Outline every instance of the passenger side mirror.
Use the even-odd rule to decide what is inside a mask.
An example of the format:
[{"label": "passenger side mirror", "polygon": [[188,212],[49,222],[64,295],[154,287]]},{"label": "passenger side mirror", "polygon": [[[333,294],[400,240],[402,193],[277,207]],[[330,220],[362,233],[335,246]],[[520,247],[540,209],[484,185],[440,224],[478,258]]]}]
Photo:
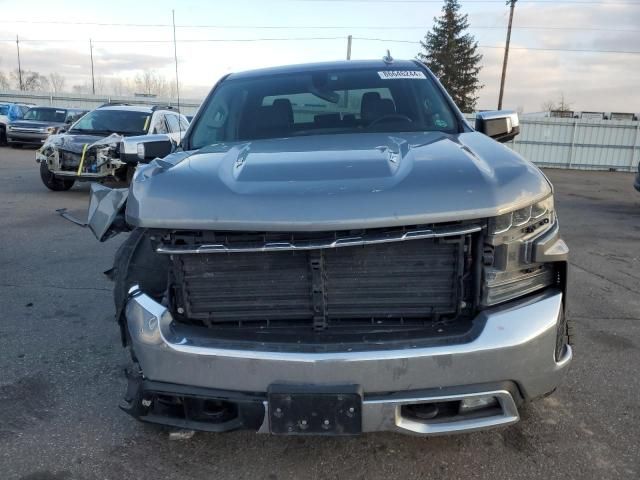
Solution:
[{"label": "passenger side mirror", "polygon": [[146,163],[157,158],[163,158],[170,154],[175,150],[176,146],[175,142],[167,134],[154,134],[152,135],[146,135],[129,137],[125,137],[120,144],[120,159],[125,162],[135,164],[140,162]]},{"label": "passenger side mirror", "polygon": [[476,114],[475,130],[488,136],[499,142],[503,143],[511,140],[520,133],[519,124],[519,118],[517,112],[506,110],[494,111],[480,112]]}]

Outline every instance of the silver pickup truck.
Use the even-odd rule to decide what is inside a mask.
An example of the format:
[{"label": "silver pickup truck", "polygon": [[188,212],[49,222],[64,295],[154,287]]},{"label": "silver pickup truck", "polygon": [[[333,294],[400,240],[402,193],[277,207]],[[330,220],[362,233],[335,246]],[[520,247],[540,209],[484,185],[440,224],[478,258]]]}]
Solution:
[{"label": "silver pickup truck", "polygon": [[93,184],[88,224],[101,241],[123,231],[132,231],[117,252],[114,269],[116,313],[124,344],[130,351],[129,386],[121,407],[137,419],[176,427],[219,432],[242,428],[277,434],[312,435],[346,435],[385,430],[426,435],[469,431],[517,423],[521,404],[554,392],[571,362],[570,330],[565,314],[568,248],[559,235],[551,183],[539,169],[498,142],[510,141],[519,131],[517,114],[505,111],[480,113],[472,129],[432,73],[419,62],[386,60],[382,61],[349,61],[274,68],[227,75],[216,85],[202,105],[179,147],[160,135],[124,138],[120,149],[124,154],[146,158],[149,145],[159,158],[138,167],[129,189],[112,189]]}]

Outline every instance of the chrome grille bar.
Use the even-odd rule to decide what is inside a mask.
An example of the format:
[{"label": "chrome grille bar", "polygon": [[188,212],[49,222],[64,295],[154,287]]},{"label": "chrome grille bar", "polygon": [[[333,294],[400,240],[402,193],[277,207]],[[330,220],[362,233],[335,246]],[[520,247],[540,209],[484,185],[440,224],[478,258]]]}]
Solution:
[{"label": "chrome grille bar", "polygon": [[232,245],[221,243],[209,243],[189,246],[162,245],[156,248],[157,253],[168,254],[200,254],[223,253],[256,252],[291,251],[299,251],[359,246],[403,241],[445,237],[471,234],[481,230],[483,226],[476,224],[471,225],[459,226],[436,227],[429,229],[421,229],[406,231],[375,233],[339,238],[332,238],[313,240],[303,240],[291,242],[257,242],[239,243]]}]

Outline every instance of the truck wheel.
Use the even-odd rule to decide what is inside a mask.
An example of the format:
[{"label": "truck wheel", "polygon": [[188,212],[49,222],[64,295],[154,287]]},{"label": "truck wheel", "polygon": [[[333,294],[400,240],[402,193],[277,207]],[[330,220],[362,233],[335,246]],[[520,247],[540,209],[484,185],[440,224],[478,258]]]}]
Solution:
[{"label": "truck wheel", "polygon": [[57,177],[49,170],[47,164],[44,162],[40,162],[40,176],[42,181],[45,186],[51,190],[56,191],[66,191],[70,189],[74,185],[75,181],[74,179],[65,179]]}]

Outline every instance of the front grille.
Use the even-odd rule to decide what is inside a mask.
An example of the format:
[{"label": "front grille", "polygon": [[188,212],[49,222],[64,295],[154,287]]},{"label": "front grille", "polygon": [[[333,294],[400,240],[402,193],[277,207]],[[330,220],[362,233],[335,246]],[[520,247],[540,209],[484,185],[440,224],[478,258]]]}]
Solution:
[{"label": "front grille", "polygon": [[38,128],[20,127],[13,127],[12,126],[11,131],[15,132],[24,133],[47,133],[45,132],[44,132]]},{"label": "front grille", "polygon": [[172,254],[171,304],[177,320],[211,327],[260,328],[301,327],[315,330],[355,328],[366,329],[414,327],[457,317],[463,312],[467,312],[473,301],[470,258],[472,234],[441,238],[429,238],[337,248],[312,249],[303,251],[283,251],[183,254]]},{"label": "front grille", "polygon": [[[82,154],[63,150],[59,152],[60,158],[60,166],[61,170],[65,170],[76,171],[80,164],[82,158]],[[80,173],[94,173],[96,170],[95,162],[96,158],[94,149],[88,149],[85,153],[85,158],[83,164],[83,171]]]}]

